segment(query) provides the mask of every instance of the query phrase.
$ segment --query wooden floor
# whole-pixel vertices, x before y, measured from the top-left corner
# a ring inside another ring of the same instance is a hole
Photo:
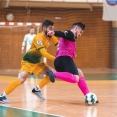
[[[8,94],[8,98],[11,103],[9,104],[0,104],[0,105],[2,109],[4,105],[4,108],[9,107],[17,108],[33,111],[31,112],[47,113],[47,115],[41,115],[41,114],[36,116],[32,115],[22,115],[22,112],[17,112],[17,116],[13,116],[13,113],[11,113],[5,112],[8,114],[4,115],[0,113],[0,117],[55,117],[59,117],[63,116],[68,117],[117,117],[117,79],[112,80],[108,79],[104,80],[99,77],[98,80],[88,79],[87,81],[90,91],[96,93],[97,96],[100,103],[96,105],[92,106],[86,106],[84,103],[84,97],[80,90],[79,89],[76,84],[71,84],[61,81],[57,81],[48,85],[42,90],[43,94],[46,98],[46,100],[42,101],[36,97],[36,96],[31,93],[32,88],[40,81],[40,79],[32,78],[28,78],[26,82],[21,86],[20,86],[13,92],[9,95]],[[1,75],[0,78],[0,94],[8,84],[8,83],[13,81],[13,80],[17,78],[13,76],[9,76]],[[117,76],[117,75],[113,76],[116,78]],[[103,73],[102,77],[105,74]],[[96,77],[95,75],[92,76]]]

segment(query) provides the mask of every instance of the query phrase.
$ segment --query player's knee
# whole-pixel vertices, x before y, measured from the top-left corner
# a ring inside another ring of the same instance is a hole
[[[23,83],[24,83],[28,76],[26,75],[28,74],[19,73],[18,78],[22,84]]]
[[[24,79],[20,77],[18,77],[18,78],[22,85],[24,83]]]
[[[79,78],[84,77],[84,75],[82,71],[78,68]]]
[[[79,76],[78,75],[74,75],[76,78],[76,84],[79,80]]]
[[[53,68],[49,66],[45,67],[48,69],[45,70],[49,70],[53,72],[55,72],[57,71]]]

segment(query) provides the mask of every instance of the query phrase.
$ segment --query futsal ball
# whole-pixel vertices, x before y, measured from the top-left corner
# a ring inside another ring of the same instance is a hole
[[[93,105],[94,104],[98,101],[97,98],[96,94],[92,92],[89,92],[89,93],[85,95],[85,103],[89,105]]]

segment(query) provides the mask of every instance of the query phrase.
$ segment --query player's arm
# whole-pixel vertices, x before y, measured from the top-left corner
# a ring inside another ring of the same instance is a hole
[[[55,57],[47,52],[45,48],[43,47],[44,48],[40,48],[38,49],[43,57],[45,57],[50,60],[54,61]]]
[[[41,37],[36,36],[33,41],[33,43],[35,46],[40,52],[42,56],[48,58],[46,59],[53,60],[54,62],[55,57],[47,52],[43,43],[43,40],[39,39]]]
[[[67,30],[63,32],[61,31],[54,31],[54,35],[58,37],[62,37],[69,40],[74,41],[75,41],[74,38],[74,34],[69,30]]]

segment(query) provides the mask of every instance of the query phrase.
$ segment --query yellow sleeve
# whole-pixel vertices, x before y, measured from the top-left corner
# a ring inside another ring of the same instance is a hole
[[[55,57],[47,52],[45,48],[40,48],[39,50],[43,57],[45,57],[50,60],[54,61]]]
[[[37,35],[34,39],[33,44],[34,42],[35,47],[39,50],[42,56],[48,58],[46,59],[53,60],[54,62],[55,57],[47,52],[43,43],[43,38],[40,38],[42,37]]]
[[[52,43],[56,46],[58,43],[58,38],[54,36],[52,36]]]

